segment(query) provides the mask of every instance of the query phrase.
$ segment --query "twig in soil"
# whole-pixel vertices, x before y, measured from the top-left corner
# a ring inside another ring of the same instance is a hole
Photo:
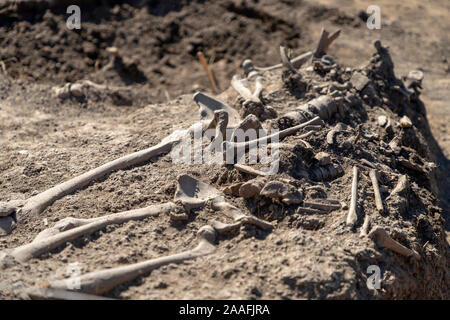
[[[210,84],[212,88],[213,93],[217,94],[218,92],[218,91],[214,77],[212,70],[210,69],[206,60],[202,52],[198,52],[197,55],[198,58],[204,69],[207,74]]]
[[[383,205],[382,201],[379,187],[378,182],[377,173],[375,169],[371,169],[369,173],[370,178],[373,186],[375,199],[376,207],[378,212],[381,213],[383,212]]]
[[[66,218],[59,222],[53,227],[42,232],[30,243],[21,246],[11,250],[6,250],[7,255],[14,257],[18,262],[24,262],[48,252],[68,242],[78,238],[84,235],[91,234],[108,226],[114,224],[120,224],[132,220],[137,220],[144,219],[151,216],[156,216],[162,213],[166,213],[177,208],[174,203],[169,202],[164,204],[150,206],[144,208],[127,211],[90,219],[86,219]]]
[[[96,294],[105,294],[119,285],[133,280],[138,277],[148,273],[153,270],[172,263],[179,263],[213,253],[215,249],[214,243],[216,235],[214,229],[210,226],[203,226],[197,233],[201,241],[196,248],[179,253],[121,267],[96,271],[82,275],[78,278],[80,286],[78,290],[83,293]],[[60,289],[67,289],[67,280],[57,280],[55,281],[50,281],[51,288]]]
[[[346,221],[347,225],[352,226],[357,222],[357,215],[356,210],[357,200],[358,180],[358,176],[359,170],[357,166],[353,166],[353,175],[351,195],[351,199],[350,206]]]
[[[395,252],[399,254],[407,257],[412,256],[416,259],[420,260],[420,255],[414,250],[407,248],[395,240],[390,237],[386,230],[379,226],[375,226],[370,232],[368,236],[372,239],[375,240],[378,246],[388,248]]]

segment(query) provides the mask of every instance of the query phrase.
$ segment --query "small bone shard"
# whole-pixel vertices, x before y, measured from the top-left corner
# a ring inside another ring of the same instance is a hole
[[[307,207],[316,209],[328,212],[341,209],[341,205],[338,203],[339,204],[333,203],[322,203],[316,202],[304,201],[303,204],[304,207]]]
[[[115,299],[99,296],[88,294],[57,289],[49,288],[30,288],[23,291],[30,299],[35,300],[94,300],[92,301],[101,300],[115,300]]]
[[[350,226],[354,226],[354,225],[357,221],[358,216],[357,218],[356,208],[357,200],[358,180],[358,174],[359,170],[357,166],[353,166],[353,176],[351,192],[351,199],[349,211],[347,217],[346,224]]]
[[[103,294],[108,292],[120,284],[128,282],[153,270],[165,265],[173,263],[178,263],[213,253],[215,249],[214,243],[215,239],[215,230],[210,226],[203,226],[198,232],[200,242],[196,248],[179,253],[142,262],[121,267],[96,271],[82,275],[78,278],[80,282],[80,286],[78,291],[91,294]],[[60,289],[67,289],[67,284],[66,280],[57,280],[55,281],[50,281],[51,288]]]
[[[386,230],[379,226],[375,226],[370,232],[368,236],[376,242],[378,246],[382,247],[387,248],[399,254],[407,257],[411,256],[418,260],[420,259],[420,256],[415,250],[409,249],[390,237]]]
[[[373,170],[370,170],[369,175],[373,186],[374,192],[375,201],[377,210],[380,213],[384,212],[382,211],[384,210],[382,201],[379,187],[378,182],[377,173],[375,169],[371,169]]]
[[[169,202],[164,204],[151,206],[143,208],[118,213],[96,218],[88,219],[81,219],[69,218],[69,220],[64,220],[59,223],[50,231],[44,231],[32,242],[8,251],[7,254],[13,257],[20,262],[24,262],[37,257],[58,247],[68,242],[78,238],[84,235],[91,234],[112,224],[120,224],[132,220],[138,220],[168,212],[175,209],[175,204]]]

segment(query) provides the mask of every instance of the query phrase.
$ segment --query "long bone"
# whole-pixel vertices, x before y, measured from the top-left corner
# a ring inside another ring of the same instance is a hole
[[[228,117],[229,119],[228,124],[229,128],[234,128],[238,126],[241,121],[239,114],[235,109],[220,101],[214,98],[203,93],[198,92],[194,94],[193,99],[199,107],[200,115],[200,120],[203,121],[214,118],[214,111],[222,110],[228,113]]]
[[[358,174],[359,170],[357,166],[353,166],[353,176],[351,192],[351,198],[350,207],[348,212],[347,219],[346,221],[347,225],[353,226],[356,222],[358,217],[357,218],[356,208],[357,200],[358,180]]]
[[[143,208],[117,213],[101,217],[89,219],[73,219],[75,218],[64,219],[52,228],[42,231],[33,242],[17,247],[17,248],[5,251],[7,255],[14,257],[18,262],[24,262],[37,257],[58,247],[69,241],[74,240],[84,235],[91,234],[108,226],[114,224],[120,224],[132,220],[137,220],[144,219],[151,216],[156,216],[162,213],[167,213],[176,208],[174,203],[169,202],[163,204],[155,205]]]
[[[90,183],[103,177],[114,171],[129,168],[141,163],[145,162],[156,156],[170,152],[174,146],[180,142],[185,134],[193,130],[193,125],[187,130],[177,130],[165,138],[158,144],[149,148],[126,155],[57,185],[23,201],[16,200],[5,203],[0,203],[0,207],[3,205],[8,208],[8,216],[4,217],[0,213],[0,236],[9,234],[15,226],[15,219],[21,220],[32,215],[37,215],[42,212],[55,201],[82,188]],[[232,127],[238,125],[240,121],[240,117],[236,110],[208,96],[201,93],[196,93],[193,98],[200,108],[200,121],[205,123],[214,119],[214,111],[222,110],[228,113],[229,117],[229,122]]]
[[[369,238],[375,240],[378,246],[388,248],[395,252],[399,254],[407,257],[412,256],[416,259],[420,260],[420,256],[415,250],[409,249],[390,237],[386,230],[379,226],[375,226],[368,234]]]
[[[79,287],[78,291],[91,294],[103,294],[108,292],[121,284],[134,280],[134,279],[160,267],[166,265],[173,263],[181,263],[187,260],[195,259],[195,258],[213,253],[215,249],[214,243],[215,239],[215,230],[210,226],[204,226],[196,233],[200,239],[198,246],[193,249],[164,257],[157,258],[125,266],[115,268],[99,270],[85,274],[79,277]],[[60,289],[67,289],[67,280],[58,280],[54,281],[49,281],[51,288]]]
[[[211,204],[211,208],[216,211],[220,211],[231,218],[236,222],[240,222],[243,224],[253,224],[265,230],[273,229],[273,225],[256,217],[243,214],[241,210],[227,202],[220,191],[219,191],[212,186],[192,177],[188,175],[182,175],[178,177],[178,183],[177,190],[174,197],[174,201],[181,201],[187,210],[194,208],[199,208],[205,206],[209,201]]]
[[[248,150],[250,147],[254,147],[258,146],[258,144],[262,143],[267,144],[272,143],[272,140],[277,139],[281,139],[287,136],[295,134],[298,131],[309,125],[323,125],[323,120],[319,119],[321,118],[317,116],[312,119],[306,122],[293,127],[288,128],[273,134],[253,140],[244,142],[231,142],[225,141],[223,150],[231,150],[231,148],[244,148],[244,150]]]

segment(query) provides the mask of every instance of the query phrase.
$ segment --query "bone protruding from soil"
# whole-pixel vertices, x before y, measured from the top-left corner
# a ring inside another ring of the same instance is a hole
[[[240,123],[241,119],[238,112],[233,108],[222,102],[210,96],[203,93],[198,92],[193,95],[193,100],[198,104],[200,113],[200,119],[203,120],[214,119],[214,111],[222,110],[228,113],[229,123],[229,127],[233,128],[237,127]]]
[[[408,248],[404,246],[395,240],[391,238],[391,237],[385,229],[379,226],[375,226],[369,233],[368,236],[376,242],[378,246],[382,247],[387,248],[399,254],[407,257],[412,256],[416,259],[420,260],[420,255],[414,250]]]
[[[358,176],[359,170],[357,166],[353,166],[353,175],[351,191],[351,197],[350,206],[347,217],[346,222],[347,225],[352,226],[357,222],[358,217],[356,211],[357,200],[358,180]]]
[[[248,77],[249,78],[250,78],[259,74],[258,72],[272,71],[273,70],[280,69],[284,66],[283,65],[282,63],[267,67],[260,67],[254,66],[253,61],[249,59],[245,59],[242,65],[243,66]],[[292,66],[298,69],[299,68],[312,57],[313,53],[309,51],[307,52],[302,54],[294,58],[290,59]]]
[[[147,207],[113,214],[101,217],[90,219],[79,219],[71,218],[62,220],[49,230],[45,230],[32,242],[8,251],[7,254],[13,257],[20,262],[24,262],[37,257],[58,247],[68,242],[76,239],[84,235],[91,234],[108,226],[114,224],[120,224],[132,220],[137,220],[144,219],[151,216],[156,216],[162,213],[167,213],[176,208],[174,203],[169,202],[162,204],[154,205]]]
[[[171,148],[180,140],[177,138],[172,138],[162,142],[157,145],[119,158],[87,172],[55,186],[28,199],[22,208],[17,208],[17,217],[18,221],[32,215],[37,215],[42,212],[55,201],[63,197],[76,191],[92,182],[92,181],[97,180],[114,171],[131,167],[144,162],[156,156],[170,152]]]
[[[330,35],[326,29],[322,29],[321,37],[320,38],[318,44],[314,53],[314,57],[319,59],[322,55],[326,54],[327,51],[332,42],[340,35],[340,30],[338,30],[332,34]]]
[[[117,300],[115,299],[109,298],[95,295],[76,292],[58,289],[50,288],[37,288],[33,287],[33,288],[24,289],[23,293],[33,300],[94,300],[92,301],[101,300]]]
[[[236,74],[232,78],[231,82],[231,86],[239,93],[239,95],[247,101],[251,101],[260,103],[261,102],[259,98],[259,96],[254,95],[246,85],[244,85],[244,81],[248,81],[246,79],[242,79],[241,76]]]
[[[280,46],[279,50],[280,52],[280,56],[282,63],[283,67],[291,71],[295,74],[299,74],[298,73],[297,69],[293,66],[288,56],[287,48],[283,46]]]
[[[377,210],[380,213],[382,213],[384,209],[383,208],[383,204],[382,200],[378,183],[377,173],[375,169],[371,169],[373,170],[370,170],[369,175],[373,186],[374,192],[375,201]]]
[[[214,241],[216,236],[214,229],[210,226],[204,226],[197,232],[200,241],[196,248],[179,253],[163,257],[153,259],[121,267],[96,271],[82,275],[78,279],[80,285],[78,291],[90,294],[105,294],[119,285],[133,280],[138,277],[148,273],[153,270],[172,263],[179,263],[213,253],[215,249]],[[67,289],[67,280],[58,280],[54,281],[50,281],[51,288],[60,289]]]

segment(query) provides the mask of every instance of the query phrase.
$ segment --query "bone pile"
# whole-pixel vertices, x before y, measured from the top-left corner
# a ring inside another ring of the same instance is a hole
[[[243,73],[231,77],[231,88],[217,98],[199,92],[192,97],[199,107],[200,118],[197,124],[205,131],[212,128],[216,133],[207,148],[220,149],[223,153],[240,148],[249,153],[258,142],[277,143],[279,148],[279,168],[277,174],[270,174],[259,166],[242,163],[223,164],[222,173],[210,180],[183,174],[178,176],[173,201],[89,219],[69,217],[42,231],[30,243],[0,252],[0,262],[7,268],[11,261],[26,263],[81,237],[104,229],[110,225],[166,215],[174,222],[183,223],[200,210],[211,210],[215,215],[197,231],[198,245],[181,252],[115,268],[102,269],[81,275],[79,294],[102,295],[123,284],[163,266],[214,254],[218,244],[250,227],[270,234],[286,216],[334,216],[340,221],[339,228],[349,235],[359,233],[358,239],[367,246],[412,264],[420,262],[423,253],[415,234],[407,233],[400,239],[389,225],[388,215],[401,219],[411,210],[417,210],[417,204],[413,200],[418,180],[432,181],[435,166],[427,156],[426,142],[417,126],[421,126],[419,103],[421,74],[414,70],[404,83],[395,77],[389,53],[378,40],[374,44],[375,52],[369,64],[357,70],[342,66],[326,52],[341,32],[329,33],[324,29],[316,48],[291,59],[286,47],[280,47],[280,64],[257,68],[249,58],[243,62]],[[165,156],[178,146],[182,139],[193,134],[194,125],[176,131],[156,145],[114,160],[44,191],[24,201],[0,202],[0,235],[7,236],[32,219],[39,219],[39,215],[56,201],[115,171],[133,167],[161,155]],[[63,298],[70,296],[64,279],[51,279],[44,287],[28,291],[29,297],[53,295]],[[243,142],[233,141],[237,129],[262,129],[268,132],[274,128],[280,130],[278,135],[270,135]],[[83,82],[55,90],[58,96],[77,95],[89,87],[99,90],[106,89],[90,82]],[[376,117],[376,127],[366,120]],[[278,99],[285,92],[288,98]],[[227,137],[223,143],[218,136]]]

